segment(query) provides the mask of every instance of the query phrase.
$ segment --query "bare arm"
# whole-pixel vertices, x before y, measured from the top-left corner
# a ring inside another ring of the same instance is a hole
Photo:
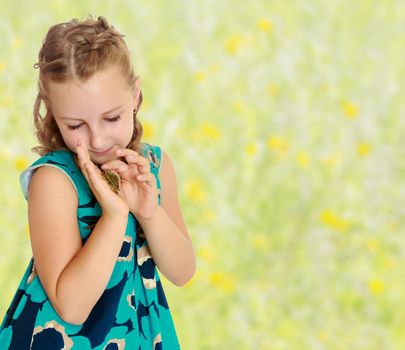
[[[32,249],[36,268],[42,284],[53,306],[63,320],[73,324],[80,324],[84,322],[105,289],[110,278],[122,244],[128,217],[128,213],[118,211],[113,214],[104,212],[84,246],[82,244],[77,221],[77,212],[78,200],[76,192],[68,178],[60,171],[54,168],[45,166],[38,169],[33,176],[29,191],[28,210]]]
[[[138,219],[145,233],[151,253],[160,271],[173,283],[179,286],[183,285],[192,278],[195,272],[195,257],[192,245],[181,210],[178,198],[175,171],[172,163],[167,154],[163,152],[164,159],[162,165],[159,176],[161,184],[161,204],[157,209],[153,217],[146,220],[142,219]]]

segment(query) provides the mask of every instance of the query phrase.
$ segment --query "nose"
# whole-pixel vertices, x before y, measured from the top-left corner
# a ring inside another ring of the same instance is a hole
[[[100,128],[96,129],[91,130],[91,133],[89,141],[91,150],[96,151],[96,152],[105,150],[105,138]]]

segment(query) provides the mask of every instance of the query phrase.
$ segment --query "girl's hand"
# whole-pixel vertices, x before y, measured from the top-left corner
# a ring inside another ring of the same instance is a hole
[[[92,192],[103,210],[103,214],[120,215],[128,215],[129,209],[126,201],[123,197],[121,191],[117,194],[114,192],[103,178],[100,170],[91,160],[86,147],[83,146],[79,140],[76,150],[79,166],[87,181]]]
[[[130,211],[137,219],[148,219],[153,216],[158,206],[158,191],[155,177],[150,171],[150,165],[147,159],[139,155],[136,151],[129,149],[121,149],[116,151],[117,156],[125,158],[126,163],[118,159],[105,163],[100,167],[104,170],[114,170],[119,174],[121,181],[121,192],[127,203]]]

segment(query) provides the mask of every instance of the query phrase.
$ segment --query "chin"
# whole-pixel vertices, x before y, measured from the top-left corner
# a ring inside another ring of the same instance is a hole
[[[107,155],[103,156],[92,158],[90,159],[96,164],[101,165],[113,160],[117,159],[117,157],[110,155]]]

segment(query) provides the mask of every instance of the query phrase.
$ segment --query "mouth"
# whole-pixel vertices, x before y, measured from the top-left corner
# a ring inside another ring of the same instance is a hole
[[[110,147],[110,148],[104,151],[98,152],[92,151],[93,154],[97,156],[102,156],[107,154],[111,151],[112,147]]]

